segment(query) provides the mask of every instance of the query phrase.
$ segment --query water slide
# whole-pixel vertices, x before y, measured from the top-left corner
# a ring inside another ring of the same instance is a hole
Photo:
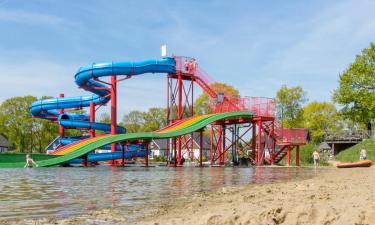
[[[167,57],[157,60],[149,60],[137,62],[123,62],[95,63],[86,67],[81,67],[75,75],[75,81],[78,86],[83,89],[91,92],[94,94],[87,96],[61,98],[54,98],[36,101],[30,107],[30,111],[34,117],[42,118],[57,122],[65,128],[74,129],[93,129],[107,132],[111,131],[110,124],[98,123],[89,121],[89,115],[85,114],[80,114],[65,112],[61,114],[59,109],[78,109],[89,106],[92,101],[96,105],[106,104],[110,99],[110,87],[105,83],[98,80],[98,78],[115,75],[118,76],[131,76],[149,73],[175,73],[176,69],[175,67],[176,63],[174,58]],[[72,139],[67,138],[59,139],[60,143],[72,143]],[[119,126],[117,128],[117,133],[120,134],[126,133],[126,129]],[[108,146],[104,146],[106,149]]]
[[[190,118],[167,127],[167,128],[152,132],[133,133],[112,135],[104,135],[89,139],[83,140],[78,143],[68,146],[60,152],[61,156],[54,156],[49,159],[37,161],[37,164],[41,167],[47,167],[62,164],[69,161],[83,156],[101,147],[112,143],[116,143],[124,141],[130,141],[141,140],[150,141],[153,139],[162,139],[176,137],[196,131],[214,122],[229,119],[240,118],[244,119],[252,117],[252,113],[248,111],[238,111],[234,112],[230,112],[214,114],[209,114]],[[23,167],[26,162],[15,162],[13,163],[0,163],[0,168]]]

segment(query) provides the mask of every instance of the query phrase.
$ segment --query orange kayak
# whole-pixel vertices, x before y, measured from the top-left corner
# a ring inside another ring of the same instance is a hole
[[[337,168],[345,168],[362,167],[369,167],[371,166],[373,162],[370,160],[359,160],[361,161],[353,162],[337,163]]]

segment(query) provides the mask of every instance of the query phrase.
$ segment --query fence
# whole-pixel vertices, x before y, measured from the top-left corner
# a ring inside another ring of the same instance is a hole
[[[301,128],[284,128],[276,127],[275,130],[277,141],[280,144],[306,144],[307,140],[307,129]]]
[[[237,98],[224,99],[222,102],[216,100],[209,103],[209,107],[212,113],[219,113],[235,111],[248,111],[253,112],[254,116],[275,117],[276,105],[275,99],[271,98],[259,97],[239,97]]]

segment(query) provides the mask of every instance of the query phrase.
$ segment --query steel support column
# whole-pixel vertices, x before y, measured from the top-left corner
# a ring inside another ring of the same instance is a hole
[[[90,121],[91,123],[95,122],[95,106],[94,102],[90,102]],[[91,138],[95,137],[95,130],[90,127],[90,136]]]
[[[115,75],[111,76],[111,135],[115,135],[117,132],[117,79]],[[111,152],[115,152],[116,150],[116,143],[112,143],[111,146]],[[111,160],[108,164],[110,165],[114,165],[116,162],[115,160]]]
[[[145,145],[146,152],[145,161],[145,166],[148,167],[149,165],[149,142],[146,142]]]
[[[125,156],[124,155],[125,151],[124,147],[125,148],[123,141],[121,144],[121,153],[122,151],[121,164],[123,168],[125,165]]]
[[[300,147],[298,144],[296,147],[296,166],[300,166]]]
[[[262,121],[259,120],[258,123],[258,143],[257,154],[257,158],[256,163],[257,161],[257,166],[261,166],[262,164]]]
[[[252,156],[251,156],[253,160],[253,162],[256,162],[256,155],[257,157],[256,151],[257,153],[256,144],[256,123],[254,122],[252,122],[252,143],[251,141],[252,147]]]
[[[65,130],[63,126],[61,125],[59,125],[59,134],[60,138],[63,138],[65,135]],[[64,113],[64,109],[63,108],[59,110],[60,115]],[[62,92],[59,96],[60,98],[64,98],[64,94]]]
[[[287,160],[286,158],[287,162],[287,166],[291,166],[291,148],[290,143],[287,147]]]
[[[200,141],[199,146],[199,166],[202,167],[203,165],[203,132],[202,128],[199,132],[200,137],[199,141],[200,139],[199,143]]]
[[[225,165],[226,151],[226,129],[225,125],[221,125],[220,128],[221,126],[222,134],[222,149],[220,155],[220,163],[221,165]]]

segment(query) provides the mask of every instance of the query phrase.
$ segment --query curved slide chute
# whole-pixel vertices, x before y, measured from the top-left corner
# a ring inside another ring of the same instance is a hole
[[[59,109],[75,109],[89,106],[92,101],[96,105],[106,104],[110,99],[110,90],[108,86],[102,82],[98,81],[98,78],[108,76],[132,76],[147,73],[175,73],[176,69],[175,67],[176,63],[174,58],[167,57],[157,60],[149,60],[137,62],[121,62],[99,63],[95,63],[87,67],[81,67],[75,75],[75,81],[78,86],[83,89],[92,92],[93,94],[89,96],[85,96],[61,98],[54,98],[36,101],[30,107],[30,111],[34,117],[44,118],[53,121],[58,121],[61,126],[72,129],[78,128],[99,130],[109,132],[111,129],[109,124],[93,122],[89,122],[89,115],[85,114],[78,114],[66,112],[62,114],[59,113]],[[126,133],[126,129],[122,127],[118,126],[117,133]]]
[[[200,116],[190,118],[181,123],[180,123],[175,126],[171,126],[161,131],[137,133],[122,134],[114,135],[104,135],[81,141],[81,142],[68,147],[61,152],[61,156],[45,160],[42,160],[37,162],[40,167],[45,167],[59,165],[69,161],[83,156],[101,147],[112,143],[116,143],[124,141],[130,141],[141,140],[150,141],[153,139],[162,139],[176,137],[197,131],[214,122],[229,119],[238,118],[245,119],[250,118],[253,116],[251,112],[247,111],[237,111],[235,112],[230,112],[215,114],[211,114]],[[23,167],[25,163],[23,162],[19,162],[17,163],[4,163],[0,164],[0,167]]]

